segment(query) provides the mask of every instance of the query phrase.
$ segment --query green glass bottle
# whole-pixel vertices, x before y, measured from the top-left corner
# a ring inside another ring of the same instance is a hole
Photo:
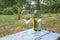
[[[40,14],[39,16],[40,13],[39,12],[35,14],[34,15],[34,30],[36,31],[40,31],[39,26],[40,24],[38,22],[41,18]]]
[[[40,29],[38,30],[39,26],[39,23],[37,21],[41,18],[40,9],[40,0],[36,0],[36,10],[34,12],[34,18],[33,16],[34,20],[34,30],[37,31],[41,30]]]

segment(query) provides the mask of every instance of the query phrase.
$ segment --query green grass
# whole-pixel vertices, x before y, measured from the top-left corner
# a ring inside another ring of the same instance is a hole
[[[60,33],[59,29],[60,31],[60,14],[51,14],[51,17],[47,16],[49,14],[45,14],[43,18],[43,22],[42,20],[43,26],[42,24],[43,29],[49,30],[50,31],[54,31]]]
[[[17,16],[13,15],[0,15],[0,37],[14,33],[25,30],[25,29],[32,28],[30,26],[26,27],[25,23],[23,21],[19,20],[17,20]],[[29,25],[32,23],[28,24]]]
[[[18,32],[31,28],[33,28],[33,19],[27,26],[24,21],[21,20],[17,20],[17,16],[15,15],[0,15],[0,37],[12,34]],[[42,28],[48,30],[54,31],[60,33],[59,29],[60,31],[60,14],[51,14],[51,16],[47,14],[42,14]]]

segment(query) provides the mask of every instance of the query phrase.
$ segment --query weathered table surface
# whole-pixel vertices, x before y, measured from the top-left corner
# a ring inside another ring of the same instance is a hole
[[[31,29],[27,30],[20,32],[10,35],[0,38],[0,40],[56,40],[60,35],[60,34],[51,32],[45,30],[37,31],[32,30],[34,29]]]

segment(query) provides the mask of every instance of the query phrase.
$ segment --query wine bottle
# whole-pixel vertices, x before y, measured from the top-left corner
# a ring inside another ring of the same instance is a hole
[[[41,22],[40,22],[41,20],[40,19],[41,19],[40,11],[38,10],[37,13],[34,14],[34,29],[35,31],[40,31],[41,30]],[[39,21],[40,20],[40,21]]]

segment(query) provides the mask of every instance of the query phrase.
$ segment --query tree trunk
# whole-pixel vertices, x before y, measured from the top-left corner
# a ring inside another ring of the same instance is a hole
[[[39,10],[40,10],[40,1],[38,0],[36,0],[37,5],[36,3],[36,9]]]

